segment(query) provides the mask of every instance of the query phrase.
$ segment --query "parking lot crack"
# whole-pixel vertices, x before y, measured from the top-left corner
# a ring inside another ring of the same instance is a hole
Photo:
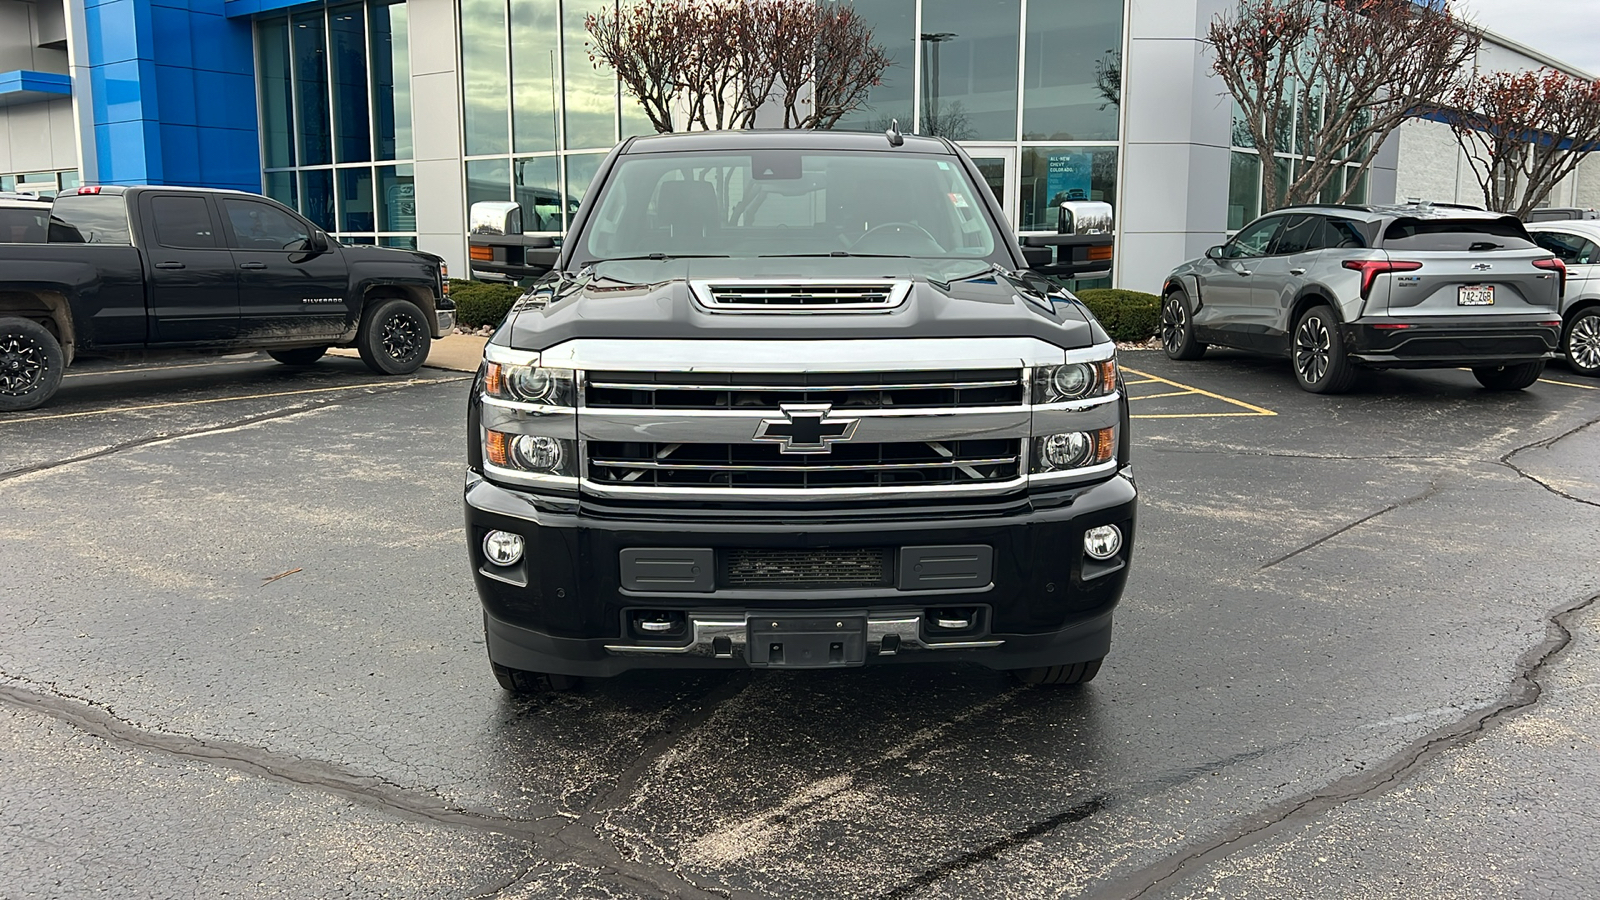
[[[1264,571],[1312,549],[1365,523],[1398,509],[1424,501],[1437,492],[1438,482],[1430,482],[1429,487],[1420,494],[1401,500],[1346,525],[1318,539],[1300,547],[1261,566],[1257,571]]]
[[[1548,449],[1563,440],[1579,433],[1600,423],[1600,419],[1584,423],[1558,435],[1530,443],[1512,450],[1500,457],[1499,462],[1509,468],[1520,476],[1535,483],[1550,493],[1571,501],[1594,507],[1600,507],[1600,502],[1578,497],[1564,491],[1522,468],[1513,460],[1516,456],[1527,451],[1538,449]]]
[[[1499,721],[1536,705],[1544,692],[1539,676],[1573,641],[1569,620],[1600,602],[1600,594],[1565,604],[1547,614],[1545,638],[1520,656],[1508,687],[1500,698],[1414,740],[1379,764],[1341,778],[1322,789],[1298,795],[1237,822],[1232,829],[1176,856],[1155,863],[1107,885],[1097,896],[1136,900],[1163,885],[1187,878],[1204,868],[1355,801],[1367,799],[1386,793],[1447,751],[1470,743]]]

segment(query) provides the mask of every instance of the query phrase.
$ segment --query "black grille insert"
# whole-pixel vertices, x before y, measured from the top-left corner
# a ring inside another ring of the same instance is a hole
[[[600,484],[633,486],[727,488],[856,488],[970,484],[1011,480],[1020,473],[1020,438],[931,442],[839,443],[827,454],[784,454],[777,443],[695,444],[590,441],[587,446],[589,479]]]
[[[720,586],[732,588],[850,588],[888,586],[892,583],[888,552],[882,548],[832,548],[783,550],[751,549],[726,550],[721,552],[722,564]]]
[[[666,373],[615,371],[588,372],[585,406],[597,408],[698,409],[774,409],[784,403],[831,403],[835,409],[937,408],[1019,405],[1025,399],[1020,369],[977,370],[847,373]]]

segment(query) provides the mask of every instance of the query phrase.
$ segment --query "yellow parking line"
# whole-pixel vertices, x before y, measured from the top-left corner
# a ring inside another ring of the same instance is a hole
[[[1171,414],[1133,414],[1129,418],[1138,419],[1160,419],[1193,418],[1238,417],[1261,417],[1261,413],[1247,412],[1226,412],[1222,413],[1193,413]]]
[[[1151,378],[1145,378],[1141,380],[1131,381],[1125,381],[1124,384],[1128,386],[1153,383],[1157,383],[1159,379]]]
[[[1167,392],[1148,395],[1134,396],[1130,396],[1129,400],[1140,400],[1161,398],[1188,395],[1196,393],[1194,390],[1184,390],[1182,391]]]
[[[1600,390],[1600,387],[1573,383],[1548,379],[1539,379],[1539,382],[1567,386],[1589,390]]]
[[[1193,414],[1175,414],[1169,417],[1240,416],[1244,415],[1267,416],[1277,416],[1276,412],[1239,400],[1228,397],[1128,367],[1123,366],[1123,371],[1162,382],[1168,385],[1221,401],[1250,411],[1249,413]],[[1155,416],[1138,416],[1142,418],[1149,418]]]
[[[363,383],[334,387],[277,392],[187,401],[179,401],[138,406],[101,409],[78,412],[35,416],[20,418],[0,418],[0,425],[18,424],[35,421],[64,419],[106,414],[219,403],[224,402],[313,394],[337,391],[346,391],[364,388],[405,386],[463,379],[411,379],[403,382],[391,381]]]

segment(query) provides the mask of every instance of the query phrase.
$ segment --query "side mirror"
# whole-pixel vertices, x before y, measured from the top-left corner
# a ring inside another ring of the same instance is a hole
[[[1219,260],[1223,259],[1224,251],[1224,247],[1220,245],[1211,247],[1205,251],[1205,257],[1212,260]]]
[[[1022,246],[1022,251],[1025,263],[1029,268],[1034,269],[1050,266],[1054,261],[1055,248],[1048,246]]]
[[[1108,203],[1097,201],[1081,201],[1070,200],[1059,203],[1057,233],[1065,235],[1079,235],[1112,234],[1114,230],[1113,207]]]
[[[471,205],[469,220],[469,234],[482,235],[519,235],[523,233],[521,205],[510,201],[481,201]]]

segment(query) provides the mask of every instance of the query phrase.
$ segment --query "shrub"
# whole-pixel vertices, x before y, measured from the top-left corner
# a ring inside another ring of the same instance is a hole
[[[485,325],[498,326],[504,318],[512,305],[522,294],[522,289],[512,284],[452,279],[450,283],[451,296],[456,305],[456,317],[458,325],[465,328],[478,328]]]
[[[1159,326],[1161,300],[1156,295],[1130,290],[1099,288],[1080,291],[1075,294],[1094,314],[1111,337],[1118,342],[1141,342],[1153,337]]]

